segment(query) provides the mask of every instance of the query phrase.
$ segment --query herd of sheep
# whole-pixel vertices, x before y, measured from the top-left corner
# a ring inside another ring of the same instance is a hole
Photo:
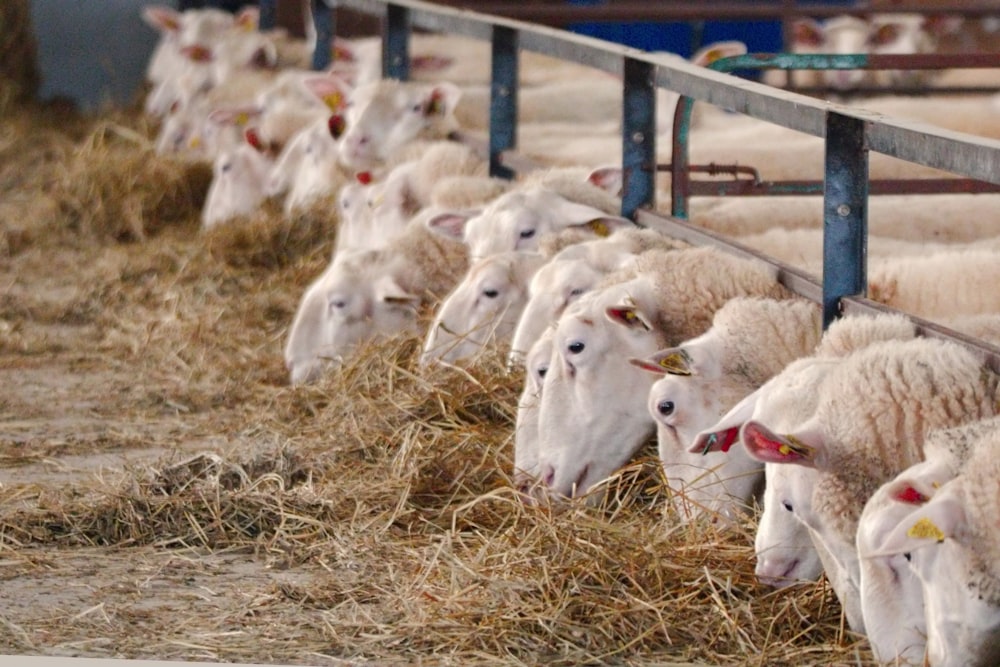
[[[483,130],[489,101],[487,45],[439,35],[412,36],[412,82],[381,81],[378,40],[335,40],[336,63],[322,73],[307,68],[314,43],[256,29],[256,14],[150,7],[144,16],[163,36],[149,69],[148,113],[162,120],[157,150],[215,165],[202,225],[231,224],[269,199],[283,198],[285,215],[316,205],[337,206],[338,230],[332,262],[303,295],[285,344],[285,362],[293,385],[332,372],[362,344],[407,332],[426,337],[419,364],[465,364],[486,350],[508,349],[510,369],[525,373],[514,435],[514,477],[526,503],[597,497],[600,485],[655,435],[678,521],[735,521],[763,499],[756,544],[758,578],[775,588],[827,576],[853,629],[866,634],[879,661],[939,666],[992,665],[1000,661],[1000,420],[1000,376],[959,343],[921,337],[905,315],[846,316],[822,332],[820,307],[781,286],[772,264],[668,238],[618,215],[620,172],[610,165],[620,150],[620,81],[586,67],[522,53],[519,147],[544,167],[510,182],[489,177],[482,157],[449,137],[455,130]],[[887,197],[871,201],[869,297],[988,341],[1000,340],[1000,262],[995,261],[1000,228],[993,195],[946,195],[931,206],[919,197]],[[816,275],[822,268],[821,208],[816,198],[697,201],[693,220]],[[711,109],[700,109],[692,136],[693,161],[759,161],[767,178],[822,176],[822,141]],[[844,19],[797,24],[802,50],[925,50],[934,40],[924,21]],[[1000,136],[1000,109],[993,98],[876,98],[874,107],[989,136]],[[922,167],[872,155],[872,177],[923,175]],[[815,75],[843,92],[865,75],[856,72]],[[696,63],[743,51],[735,42],[704,49]],[[668,134],[671,98],[661,90],[660,129]]]

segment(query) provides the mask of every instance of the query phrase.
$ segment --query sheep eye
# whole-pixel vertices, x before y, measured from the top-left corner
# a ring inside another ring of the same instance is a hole
[[[519,235],[521,239],[527,239],[532,238],[535,234],[535,229],[527,229],[522,231],[521,231]]]
[[[785,509],[789,512],[793,512],[793,508],[792,504],[786,501],[783,501],[782,504]]]
[[[904,552],[903,555],[907,562],[911,562],[912,557],[910,552]]]
[[[330,301],[330,308],[338,310],[346,308],[346,300],[342,299],[334,299]]]
[[[675,405],[673,401],[664,400],[657,403],[657,409],[660,414],[664,416],[672,415],[675,409]]]
[[[568,351],[573,354],[578,354],[582,352],[585,348],[585,343],[578,341],[574,341],[567,346]]]
[[[584,293],[584,289],[582,288],[575,288],[570,291],[570,296],[578,296]]]
[[[486,297],[492,299],[497,297],[499,293],[497,289],[486,289],[481,293]]]
[[[418,103],[419,104],[414,104],[411,108],[412,112],[418,113],[422,111],[422,105]]]
[[[231,163],[227,163],[222,165],[221,170],[224,174],[230,171],[232,166]]]
[[[539,377],[540,378],[544,378],[546,375],[548,370],[548,366],[540,366],[536,371],[536,372]]]

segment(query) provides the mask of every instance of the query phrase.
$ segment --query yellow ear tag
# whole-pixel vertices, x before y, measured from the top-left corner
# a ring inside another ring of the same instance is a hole
[[[687,352],[682,349],[665,356],[657,364],[666,370],[668,374],[686,376],[693,375],[689,367],[690,357]]]
[[[331,111],[336,111],[340,109],[342,105],[342,95],[338,92],[334,92],[321,98]]]
[[[189,143],[189,147],[193,149],[197,149],[201,147],[201,138],[195,136],[190,139]]]
[[[236,125],[241,127],[249,123],[249,115],[246,113],[240,113],[235,116],[234,121]]]
[[[713,49],[705,54],[705,60],[707,64],[711,64],[723,57],[723,52],[719,49]]]
[[[916,522],[907,532],[907,536],[918,539],[933,539],[939,542],[943,542],[945,538],[945,534],[930,519],[923,517]]]
[[[783,444],[778,448],[778,452],[783,456],[787,456],[793,453],[805,458],[811,458],[813,450],[796,437],[786,433],[785,438],[788,442]]]
[[[606,237],[610,235],[610,230],[607,224],[598,219],[589,222],[585,225],[598,236],[602,237]]]

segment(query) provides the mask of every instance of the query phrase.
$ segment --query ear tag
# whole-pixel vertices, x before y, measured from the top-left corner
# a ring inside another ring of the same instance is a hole
[[[346,62],[353,62],[354,60],[353,52],[349,49],[342,46],[334,45],[332,49],[332,54],[335,60],[338,60]]]
[[[342,95],[338,92],[333,92],[322,97],[322,100],[332,112],[341,109],[343,99]]]
[[[201,146],[201,139],[197,136],[195,136],[190,139],[188,144],[190,149],[199,149]]]
[[[357,173],[355,177],[358,182],[364,185],[370,184],[372,180],[372,176],[370,172],[365,171]]]
[[[241,112],[236,115],[234,119],[234,123],[239,127],[247,125],[250,119],[248,114],[245,112]]]
[[[328,120],[328,126],[331,136],[336,139],[339,139],[346,129],[346,123],[342,115],[337,114],[332,116]]]
[[[442,113],[443,109],[441,95],[440,91],[434,91],[431,96],[425,110],[426,115],[430,115]]]
[[[680,349],[667,355],[658,361],[658,365],[666,370],[667,373],[673,375],[688,376],[692,375],[689,365],[691,361],[689,354],[684,349]]]
[[[929,518],[923,517],[916,522],[907,532],[907,536],[918,539],[933,539],[938,542],[943,542],[945,538],[945,534]]]
[[[247,141],[254,148],[259,151],[263,151],[263,145],[259,135],[255,130],[251,128],[246,130],[244,134]]]
[[[610,230],[607,224],[599,219],[595,219],[586,223],[585,226],[591,230],[595,234],[600,237],[606,237],[610,235]]]
[[[911,486],[907,486],[906,488],[894,495],[894,499],[901,502],[911,504],[924,504],[930,499]]]
[[[723,53],[721,49],[710,49],[704,56],[705,61],[707,64],[711,64],[723,57]]]
[[[793,435],[786,434],[785,439],[789,442],[780,444],[777,450],[782,456],[788,456],[793,453],[804,458],[811,458],[813,452],[812,448],[805,444]]]
[[[642,327],[646,332],[650,330],[649,326],[637,315],[634,308],[624,307],[619,308],[610,308],[608,312],[618,319],[627,326],[632,327]]]

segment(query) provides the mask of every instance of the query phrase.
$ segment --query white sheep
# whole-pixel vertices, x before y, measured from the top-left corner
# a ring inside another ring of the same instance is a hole
[[[529,287],[529,298],[511,340],[511,362],[528,350],[544,329],[557,320],[568,304],[597,285],[603,276],[622,268],[637,255],[654,248],[666,249],[688,247],[686,243],[673,239],[653,230],[622,226],[606,237],[588,240],[589,233],[579,232],[585,236],[578,237],[571,231],[542,238],[540,244],[543,254],[551,255],[551,261],[539,269],[532,278]],[[554,253],[564,242],[568,245]]]
[[[524,494],[526,500],[538,497],[539,473],[538,463],[539,457],[539,443],[538,416],[541,397],[552,354],[552,336],[555,328],[549,327],[541,335],[524,357],[524,384],[518,400],[514,432],[514,462],[513,479],[515,487]]]
[[[393,80],[381,80],[354,88],[351,94],[346,116],[346,130],[341,139],[340,161],[345,167],[359,171],[371,170],[380,167],[406,144],[419,139],[443,139],[459,128],[454,116],[454,109],[461,94],[460,89],[451,83],[426,84],[401,82]]]
[[[202,228],[208,229],[238,216],[253,213],[265,200],[265,185],[272,166],[269,158],[254,147],[247,143],[243,143],[234,149],[221,152],[213,164],[213,176],[202,210]]]
[[[632,364],[662,376],[650,389],[648,407],[657,425],[658,446],[666,477],[673,488],[683,494],[674,501],[680,516],[697,517],[705,508],[732,517],[748,507],[763,476],[763,466],[742,452],[700,454],[687,451],[696,435],[714,424],[731,408],[796,359],[810,355],[821,337],[821,311],[817,305],[802,299],[766,299],[751,297],[736,297],[724,304],[715,314],[711,328],[702,335],[657,353],[647,359],[631,359]],[[782,581],[788,573],[799,579],[819,576],[815,562],[796,557],[793,563],[776,561],[773,553],[758,562],[758,574],[762,580],[787,584],[794,580]],[[696,481],[700,484],[694,495],[683,491]],[[708,481],[706,471],[715,471]]]
[[[421,216],[435,214],[429,208],[413,219],[404,232],[379,249],[338,254],[324,272],[305,292],[291,327],[285,349],[285,359],[292,384],[310,381],[319,376],[327,360],[344,360],[360,345],[379,338],[418,330],[417,312],[424,306],[435,304],[452,289],[467,269],[467,254],[464,245],[443,238],[428,231]]]
[[[924,460],[908,468],[878,489],[866,503],[859,520],[856,541],[860,564],[860,584],[861,604],[866,628],[877,656],[887,661],[901,657],[915,662],[924,658],[927,629],[922,583],[911,565],[913,557],[896,553],[875,555],[889,534],[902,523],[909,525],[907,517],[933,497],[941,486],[959,474],[980,442],[1000,427],[1000,418],[990,418],[954,428],[929,432],[924,445]]]
[[[909,567],[920,580],[926,630],[926,663],[934,667],[957,667],[961,665],[991,665],[997,663],[1000,631],[1000,574],[997,567],[998,548],[996,518],[1000,502],[997,480],[1000,475],[1000,430],[995,420],[985,423],[955,478],[934,488],[941,479],[922,470],[909,477],[906,472],[892,485],[905,502],[916,499],[910,512],[885,522],[881,544],[872,544],[873,550],[864,555],[871,559],[907,557]]]
[[[473,264],[464,278],[442,303],[428,331],[421,358],[422,365],[438,360],[448,363],[471,359],[486,348],[510,341],[528,299],[529,281],[546,260],[540,253],[532,251],[511,251],[488,256]]]
[[[793,500],[795,515],[811,529],[813,537],[827,549],[841,574],[834,586],[854,629],[864,631],[863,614],[860,619],[860,572],[855,542],[858,519],[864,505],[877,488],[906,467],[923,459],[923,437],[932,429],[953,426],[995,414],[997,377],[985,369],[979,359],[964,347],[948,341],[918,338],[910,340],[874,343],[842,359],[819,385],[815,412],[807,420],[780,433],[754,418],[746,422],[739,433],[743,445],[755,459],[771,463],[798,465],[817,469],[816,483],[804,497]]]
[[[539,426],[541,452],[539,473],[552,496],[580,496],[626,462],[655,429],[645,405],[652,376],[628,363],[628,358],[646,358],[656,351],[707,331],[715,311],[732,297],[750,295],[789,297],[770,267],[758,261],[739,258],[711,247],[677,250],[652,250],[637,256],[630,268],[607,277],[607,286],[597,288],[570,305],[559,319],[554,336],[554,351],[542,399]]]

